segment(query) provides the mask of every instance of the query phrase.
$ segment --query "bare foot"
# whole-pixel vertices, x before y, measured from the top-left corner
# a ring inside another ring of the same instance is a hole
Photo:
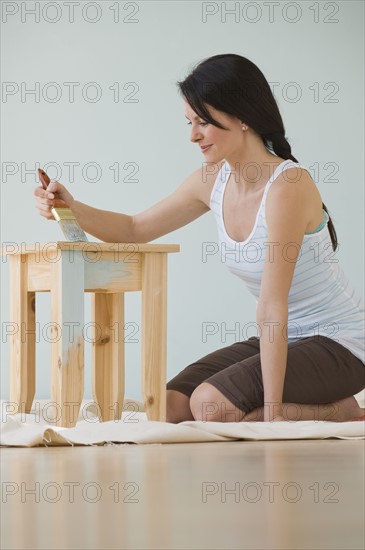
[[[348,421],[361,416],[365,415],[365,408],[361,408],[358,403],[355,397],[351,396],[335,402],[333,404],[335,411],[332,417],[328,418],[329,421],[338,422]]]

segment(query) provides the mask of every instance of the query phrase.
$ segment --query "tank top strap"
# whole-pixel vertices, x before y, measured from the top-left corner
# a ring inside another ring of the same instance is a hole
[[[215,190],[221,190],[225,184],[231,172],[230,166],[227,161],[225,161],[218,173],[212,190],[212,194],[213,194]]]
[[[287,159],[278,165],[277,165],[267,183],[265,187],[262,203],[264,203],[269,189],[273,183],[277,178],[280,175],[285,171],[290,168],[300,168],[304,169],[308,171],[306,167],[296,162],[291,159]],[[289,180],[295,181],[296,176],[292,176],[293,177],[287,179]]]
[[[211,205],[219,202],[222,197],[222,194],[231,171],[230,167],[227,160],[222,166],[218,173],[217,177],[213,186],[210,197],[210,201]],[[278,165],[277,165],[270,177],[265,186],[264,193],[262,201],[262,205],[264,204],[268,190],[277,177],[284,171],[289,168],[302,168],[308,171],[306,167],[299,164],[290,159],[287,159]]]
[[[225,161],[218,173],[210,194],[210,204],[212,209],[214,204],[218,204],[221,198],[223,189],[229,176],[230,172],[230,167],[227,161]]]

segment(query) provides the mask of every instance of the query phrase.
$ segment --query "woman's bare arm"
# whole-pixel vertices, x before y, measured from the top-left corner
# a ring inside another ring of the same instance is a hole
[[[51,184],[56,197],[73,211],[82,229],[89,234],[105,242],[124,242],[147,243],[186,225],[210,210],[207,202],[207,198],[218,173],[221,163],[208,173],[205,167],[201,167],[188,176],[173,193],[141,213],[134,215],[128,215],[94,208],[74,199],[64,186],[58,182]],[[53,219],[50,211],[53,201],[48,199],[48,192],[38,187],[34,193],[37,198],[37,207],[40,211],[40,214],[48,219]]]
[[[75,200],[71,206],[72,211],[76,217],[79,224],[85,232],[105,242],[136,242],[133,237],[133,217],[129,215],[94,208],[83,203]]]
[[[133,216],[133,228],[132,233],[134,242],[147,243],[182,227],[188,224],[210,210],[206,203],[207,188],[211,182],[211,177],[204,180],[203,168],[199,168],[186,178],[178,188],[171,194],[159,202],[142,212]]]

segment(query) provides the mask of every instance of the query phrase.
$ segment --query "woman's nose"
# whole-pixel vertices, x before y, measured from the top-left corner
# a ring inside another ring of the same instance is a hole
[[[196,142],[200,140],[201,140],[202,137],[200,132],[198,131],[200,130],[192,129],[191,132],[190,139],[192,142]]]

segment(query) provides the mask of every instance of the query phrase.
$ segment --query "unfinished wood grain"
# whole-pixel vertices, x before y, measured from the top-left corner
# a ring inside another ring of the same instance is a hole
[[[94,292],[100,292],[117,293],[127,291],[134,291],[141,290],[141,275],[142,253],[134,253],[132,257],[129,253],[122,253],[114,254],[110,252],[92,252],[86,253],[82,251],[85,265],[85,280],[84,285],[85,291]]]
[[[141,261],[142,254],[134,254],[133,257],[128,253],[121,253],[116,255],[109,252],[88,252],[82,251],[82,255],[84,262],[84,291],[89,292],[114,293],[128,291],[136,291],[141,290]],[[27,255],[28,261],[28,289],[37,292],[42,292],[49,291],[51,287],[51,266],[59,260],[61,251],[59,251],[59,257],[52,255],[47,250],[47,256],[41,256],[33,254]],[[76,251],[71,250],[71,258]]]
[[[50,277],[51,271],[51,263],[43,258],[39,258],[33,255],[27,255],[28,261],[28,288],[34,292],[46,292],[50,291],[51,285],[51,281]]]
[[[124,366],[125,362],[124,351],[124,293],[116,294],[93,294],[91,302],[93,330],[92,347],[92,367],[93,397],[98,406],[99,417],[101,421],[117,420],[121,418],[124,396]]]
[[[35,349],[36,337],[35,304],[35,293],[28,291],[27,283],[28,279],[28,263],[27,256],[18,255],[10,257],[10,279],[11,283],[10,302],[10,322],[7,332],[10,336],[10,401],[13,405],[10,413],[24,412],[29,413],[31,409],[35,393]]]
[[[29,411],[34,397],[35,385],[35,310],[35,292],[51,291],[51,397],[58,411],[55,425],[70,427],[75,425],[79,413],[84,387],[84,291],[102,295],[99,301],[94,295],[94,315],[102,317],[103,333],[107,332],[109,322],[116,320],[124,327],[124,302],[122,296],[125,291],[142,290],[142,388],[148,419],[166,420],[166,399],[167,253],[180,251],[179,245],[171,245],[128,243],[76,243],[60,241],[53,243],[8,243],[1,248],[1,255],[9,255],[11,267],[11,289],[12,301],[11,318],[17,327],[27,326],[27,336],[24,340],[16,330],[12,336],[11,367],[11,397],[17,403],[24,402],[24,410]],[[124,337],[119,343],[107,345],[104,350],[95,351],[94,388],[96,398],[102,405],[103,410],[102,419],[109,418],[109,413],[115,415],[119,405],[123,403],[124,391]],[[106,359],[106,380],[102,382],[99,357]],[[112,400],[116,404],[113,411],[110,404]]]
[[[55,423],[57,426],[72,427],[76,424],[84,391],[84,337],[83,333],[84,327],[84,261],[80,252],[74,252],[71,262],[71,255],[66,251],[62,251],[61,257],[58,262],[51,264],[51,323],[52,327],[51,358],[51,400],[57,407],[57,419]]]
[[[142,271],[142,347],[141,351],[142,369],[142,393],[148,420],[166,421],[166,357],[167,335],[167,253],[148,253],[143,256]]]
[[[26,243],[8,243],[0,247],[0,256],[6,256],[24,254],[33,254],[35,250],[37,255],[43,256],[46,250],[49,255],[52,251],[65,250],[83,251],[86,253],[99,252],[112,252],[113,254],[128,253],[132,258],[134,253],[149,252],[163,252],[172,253],[180,251],[180,245],[174,244],[160,244],[138,243],[122,243],[90,242],[55,241],[55,242],[36,243],[33,245]]]

